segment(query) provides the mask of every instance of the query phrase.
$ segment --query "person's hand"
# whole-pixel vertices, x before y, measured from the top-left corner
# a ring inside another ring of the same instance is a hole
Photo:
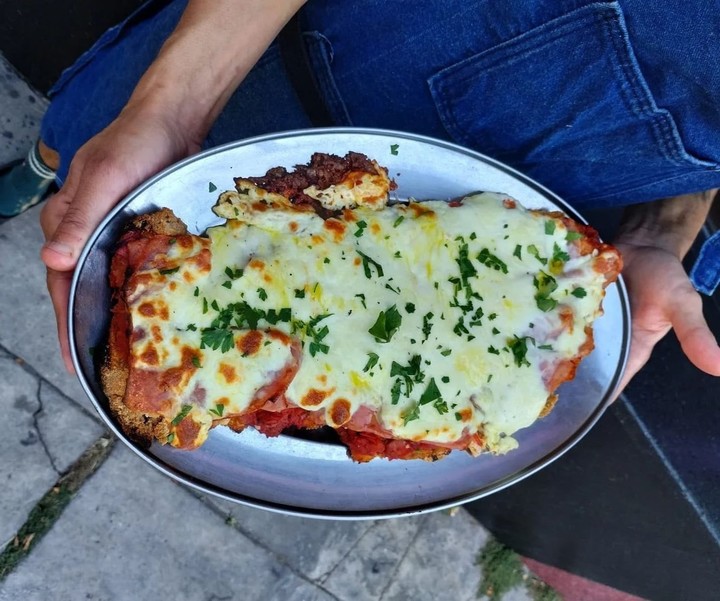
[[[73,372],[67,332],[67,307],[72,274],[84,245],[95,228],[120,199],[140,183],[169,164],[199,149],[199,141],[183,137],[181,128],[174,127],[169,117],[147,111],[126,107],[116,120],[79,150],[72,161],[67,179],[60,191],[47,201],[41,212],[40,221],[46,241],[40,255],[47,268],[47,283],[56,316],[61,353],[68,372]]]
[[[720,377],[720,349],[703,316],[702,299],[693,287],[677,255],[659,246],[637,244],[630,242],[615,242],[623,256],[624,265],[623,274],[629,292],[632,316],[631,348],[626,371],[618,389],[618,394],[648,360],[654,347],[672,328],[677,336],[684,352],[690,361],[701,370]]]

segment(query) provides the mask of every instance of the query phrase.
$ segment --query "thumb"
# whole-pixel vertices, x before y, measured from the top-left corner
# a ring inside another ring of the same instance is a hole
[[[129,191],[134,183],[124,176],[116,166],[108,165],[107,162],[96,165],[85,164],[83,169],[76,169],[70,176],[66,185],[53,197],[49,199],[41,215],[41,223],[47,240],[41,251],[41,259],[49,269],[57,271],[68,271],[74,268],[85,244],[97,226],[117,202],[121,198]],[[81,176],[80,171],[87,175],[80,186],[76,184]]]

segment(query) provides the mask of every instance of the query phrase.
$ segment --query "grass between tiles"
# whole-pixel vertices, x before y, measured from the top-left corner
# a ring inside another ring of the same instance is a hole
[[[85,482],[103,463],[108,456],[115,442],[114,435],[107,433],[99,437],[40,500],[31,511],[26,521],[13,538],[0,553],[0,582],[25,558],[29,555],[34,547],[51,528]]]
[[[481,567],[483,576],[478,592],[479,597],[485,597],[493,601],[501,601],[506,593],[515,588],[524,585],[529,595],[536,601],[561,601],[560,597],[553,589],[536,577],[529,573],[516,553],[492,537],[478,555],[477,564]]]

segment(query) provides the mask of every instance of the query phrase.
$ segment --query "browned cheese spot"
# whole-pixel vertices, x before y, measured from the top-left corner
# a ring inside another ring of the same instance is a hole
[[[407,206],[412,212],[416,218],[425,217],[435,217],[436,215],[434,211],[421,205],[420,203],[411,203]]]
[[[301,398],[301,404],[307,406],[316,406],[321,404],[329,395],[331,391],[326,391],[312,388]]]
[[[335,242],[341,241],[344,236],[347,228],[346,224],[334,218],[330,218],[324,221],[324,228],[331,232],[331,233]]]
[[[179,247],[183,249],[188,250],[192,248],[194,244],[192,236],[186,235],[176,236],[176,243]]]
[[[151,332],[153,340],[158,343],[162,341],[163,339],[161,328],[157,325],[152,325],[151,328]]]
[[[337,427],[347,422],[351,416],[350,410],[351,406],[348,400],[342,398],[335,400],[330,411],[330,416],[333,422]]]
[[[257,353],[260,348],[263,337],[263,333],[257,330],[252,330],[237,340],[236,345],[238,349],[242,354],[244,356],[250,356]]]
[[[237,373],[235,367],[229,364],[225,363],[220,363],[219,370],[224,379],[225,379],[226,383],[231,384],[238,380]]]
[[[473,413],[471,409],[470,408],[466,408],[461,410],[457,413],[461,416],[461,421],[466,422],[470,421],[472,417]]]
[[[157,351],[152,343],[149,343],[141,354],[140,358],[145,364],[150,365],[158,365],[159,359]]]
[[[151,317],[155,315],[155,309],[154,305],[150,302],[144,302],[137,308],[140,314],[147,317]]]
[[[193,257],[191,257],[188,261],[196,264],[199,271],[202,272],[209,272],[211,268],[211,260],[212,258],[210,250],[204,247],[200,252]]]

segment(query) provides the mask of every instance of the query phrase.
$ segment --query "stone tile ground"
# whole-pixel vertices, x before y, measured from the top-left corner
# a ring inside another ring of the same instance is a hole
[[[32,144],[37,138],[41,120],[47,106],[47,101],[24,82],[0,53],[0,109],[0,163],[0,167],[20,157],[24,157]]]

